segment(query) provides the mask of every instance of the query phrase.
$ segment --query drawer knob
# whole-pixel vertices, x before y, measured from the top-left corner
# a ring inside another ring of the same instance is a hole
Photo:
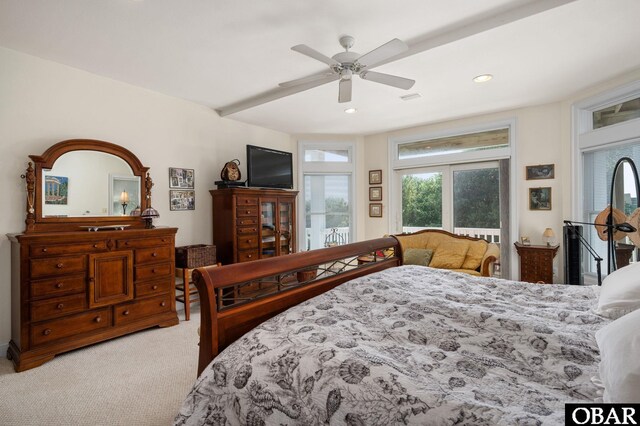
[[[153,252],[152,255],[152,257],[157,257],[158,254],[155,252]]]
[[[56,307],[58,309],[62,309],[64,308],[64,304],[63,303],[59,303]]]
[[[60,282],[56,284],[55,287],[59,289],[63,287],[63,283]]]
[[[93,247],[94,248],[98,248],[98,244],[94,244]]]
[[[42,251],[43,252],[47,252],[48,251],[47,248],[43,248]]]
[[[96,323],[100,323],[101,321],[101,316],[97,316],[94,320]]]
[[[127,316],[128,315],[130,314],[129,310],[125,310],[124,312],[123,310],[123,315]]]
[[[129,245],[131,244],[127,241],[126,240],[125,245]]]
[[[160,304],[161,307],[165,307],[166,306],[166,302],[164,301],[163,300]]]
[[[161,239],[162,242],[166,242],[167,240],[163,238],[164,239]]]
[[[153,269],[150,271],[154,274],[157,272],[155,271],[157,270]]]
[[[250,210],[246,210],[246,214],[250,214]]]
[[[253,256],[250,254],[246,256],[248,257],[246,258],[250,258]]]
[[[152,288],[152,290],[157,290],[158,288],[158,286],[157,285],[153,285]]]
[[[47,328],[47,330],[46,328],[43,332],[43,335],[47,336],[51,334],[52,330]]]
[[[64,266],[63,263],[59,263],[55,266],[59,269],[62,268]]]
[[[248,243],[251,243],[252,241],[253,240],[249,239],[245,241]]]

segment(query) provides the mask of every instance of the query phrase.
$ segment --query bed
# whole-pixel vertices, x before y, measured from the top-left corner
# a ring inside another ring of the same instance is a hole
[[[400,266],[396,239],[386,238],[263,261],[252,262],[252,269],[238,265],[198,270],[195,277],[201,296],[202,326],[199,377],[175,420],[175,425],[206,424],[288,425],[337,424],[359,425],[380,424],[563,424],[565,402],[592,402],[600,395],[591,378],[597,374],[600,357],[594,334],[609,321],[593,312],[597,298],[593,288],[559,285],[539,285],[480,277],[420,266]],[[255,289],[262,279],[273,284],[273,289]],[[312,271],[311,275],[297,274],[301,271]]]

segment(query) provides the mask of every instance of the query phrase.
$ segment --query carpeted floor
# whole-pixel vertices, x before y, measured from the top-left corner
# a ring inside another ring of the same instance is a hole
[[[12,426],[41,425],[128,425],[170,425],[184,398],[195,381],[197,372],[198,342],[197,328],[201,324],[197,307],[189,322],[182,321],[183,315],[180,311],[181,324],[166,328],[154,328],[56,356],[53,360],[39,367],[20,373],[14,372],[11,362],[2,356],[0,360],[0,425]]]

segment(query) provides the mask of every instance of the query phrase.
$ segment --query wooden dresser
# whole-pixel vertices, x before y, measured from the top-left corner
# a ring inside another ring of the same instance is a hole
[[[224,264],[236,263],[289,254],[296,251],[296,201],[297,191],[273,189],[229,188],[210,191],[213,201],[213,240],[217,250],[218,261]]]
[[[97,140],[77,139],[55,143],[41,155],[32,155],[24,176],[26,186],[26,227],[23,233],[10,234],[12,271],[11,276],[11,338],[7,354],[17,372],[36,367],[52,359],[57,354],[154,326],[170,326],[178,323],[175,302],[174,264],[176,228],[155,228],[151,220],[158,214],[151,206],[151,190],[153,183],[148,171],[134,154],[119,145]]]
[[[520,257],[520,280],[533,283],[544,283],[549,284],[553,283],[553,260],[560,246],[556,245],[551,246],[531,245],[527,246],[516,242],[515,246]]]
[[[12,339],[8,352],[17,372],[33,368],[53,358],[56,354],[153,326],[170,326],[178,323],[175,305],[174,270],[174,238],[177,228],[145,229],[91,232],[69,232],[9,235],[12,245]]]

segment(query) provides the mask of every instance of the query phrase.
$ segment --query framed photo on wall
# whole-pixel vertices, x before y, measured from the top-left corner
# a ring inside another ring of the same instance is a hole
[[[370,187],[369,190],[369,201],[382,201],[382,187]]]
[[[174,168],[169,167],[169,187],[171,188],[190,189],[194,189],[194,176],[195,174],[194,169]]]
[[[382,170],[370,170],[369,173],[369,184],[372,185],[378,184],[382,184]]]
[[[369,206],[369,216],[372,217],[382,217],[382,203],[370,203]]]
[[[554,179],[555,169],[555,164],[546,164],[544,165],[526,166],[526,180],[547,179]]]
[[[540,188],[529,188],[529,206],[530,210],[551,210],[552,206],[552,187],[542,187]]]
[[[191,210],[195,210],[195,190],[170,190],[170,210],[173,211]]]

